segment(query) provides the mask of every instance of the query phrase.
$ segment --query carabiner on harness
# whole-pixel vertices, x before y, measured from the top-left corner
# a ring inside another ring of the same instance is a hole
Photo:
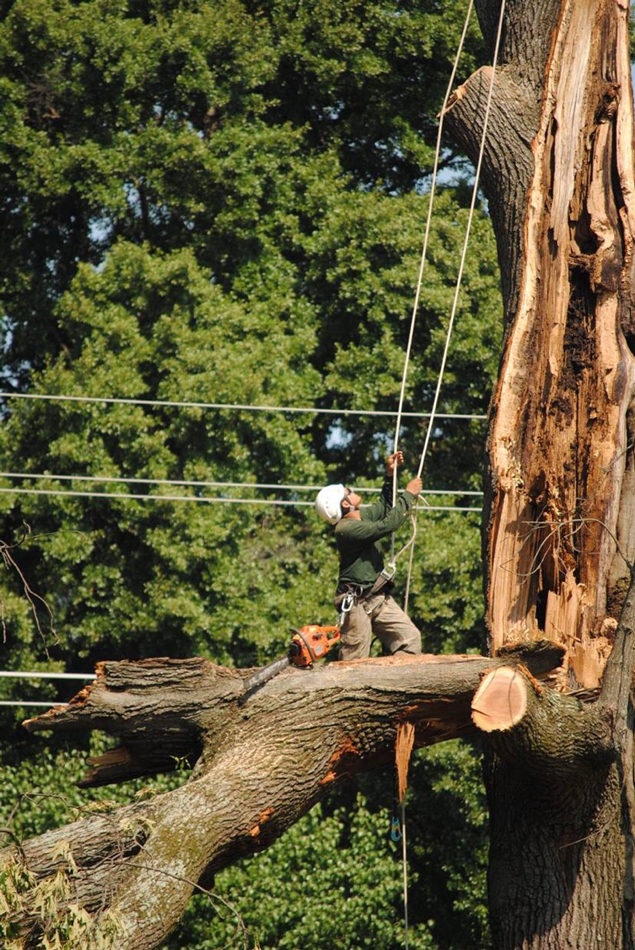
[[[387,582],[392,580],[396,572],[396,562],[392,561],[385,566],[381,572],[381,576],[385,578]]]
[[[340,612],[338,622],[338,627],[342,628],[347,615],[351,610],[355,602],[355,595],[349,592],[345,594],[340,606]]]

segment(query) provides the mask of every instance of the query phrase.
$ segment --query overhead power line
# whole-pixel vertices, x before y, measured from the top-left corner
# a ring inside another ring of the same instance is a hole
[[[27,701],[0,701],[0,707],[51,707],[65,705],[65,703],[57,702]]]
[[[276,413],[325,414],[339,417],[356,416],[372,416],[397,417],[399,412],[390,410],[362,410],[314,407],[300,407],[247,404],[144,399],[121,397],[100,397],[28,393],[0,392],[0,398],[15,399],[43,400],[65,402],[140,405],[153,407],[190,408],[216,410],[233,410]],[[484,420],[488,417],[484,414],[466,413],[435,413],[435,419]],[[400,416],[412,418],[430,418],[431,412],[401,412]]]
[[[6,670],[0,672],[0,678],[8,678],[30,680],[36,679],[57,680],[77,680],[85,682],[96,680],[96,674],[92,673],[73,673],[53,671],[14,671]],[[5,707],[53,707],[63,705],[67,705],[63,702],[39,701],[4,700],[0,702],[0,706]]]
[[[8,488],[0,487],[0,494],[18,494],[117,499],[131,501],[178,502],[204,504],[236,504],[289,507],[314,507],[314,501],[274,499],[242,498],[195,496],[188,496],[136,493],[95,492],[66,489],[42,489]],[[453,512],[464,511],[481,512],[481,508],[465,506],[424,506],[419,511],[440,511]]]
[[[76,680],[94,680],[97,674],[91,673],[75,673],[52,671],[14,671],[8,670],[6,671],[0,671],[0,677],[9,678],[32,679],[53,679]]]
[[[162,479],[117,476],[71,475],[64,474],[0,472],[0,477],[58,481],[76,481],[98,483],[111,483],[157,485],[175,485],[186,487],[244,488],[249,489],[293,491],[319,491],[322,485],[304,484],[291,484],[225,481]],[[483,491],[463,490],[451,490],[431,489],[426,494],[457,496],[483,496]],[[356,491],[361,494],[377,493],[377,488],[370,488],[357,488]]]

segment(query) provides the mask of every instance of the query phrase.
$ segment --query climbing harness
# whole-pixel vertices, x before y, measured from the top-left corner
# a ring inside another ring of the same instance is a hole
[[[352,593],[346,593],[344,596],[340,605],[340,611],[338,621],[338,625],[341,629],[343,628],[347,617],[355,603],[355,595]]]
[[[382,592],[385,587],[393,587],[392,581],[395,571],[395,565],[390,563],[379,573],[374,583],[368,589],[354,585],[350,585],[335,598],[335,605],[339,610],[338,627],[343,629],[346,618],[355,604],[370,601],[373,596]],[[366,612],[372,613],[372,609]]]

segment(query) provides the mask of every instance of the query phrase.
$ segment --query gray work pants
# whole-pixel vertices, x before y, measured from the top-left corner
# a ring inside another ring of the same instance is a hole
[[[341,632],[340,660],[349,660],[368,657],[370,654],[371,640],[374,634],[391,655],[399,651],[412,654],[421,653],[421,634],[412,622],[391,596],[380,592],[360,602],[356,600],[350,611],[345,614]]]

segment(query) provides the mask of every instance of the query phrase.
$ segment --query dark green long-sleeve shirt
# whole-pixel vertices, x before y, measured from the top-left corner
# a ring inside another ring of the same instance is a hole
[[[384,565],[383,557],[377,542],[399,528],[405,520],[414,500],[414,496],[406,490],[397,498],[396,505],[392,507],[392,477],[388,476],[384,482],[379,500],[369,507],[360,510],[360,519],[342,518],[335,526],[335,534],[340,560],[338,591],[343,590],[348,584],[366,588],[372,586]]]

